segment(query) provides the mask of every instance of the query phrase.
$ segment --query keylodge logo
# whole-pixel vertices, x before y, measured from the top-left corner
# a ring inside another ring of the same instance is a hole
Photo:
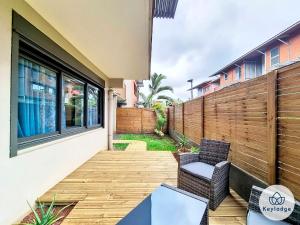
[[[285,201],[285,197],[283,197],[279,194],[281,193],[275,192],[273,196],[271,197],[269,197],[269,201],[271,205],[283,205]]]

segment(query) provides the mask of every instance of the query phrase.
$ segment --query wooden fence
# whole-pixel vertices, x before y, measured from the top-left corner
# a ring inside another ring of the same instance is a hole
[[[117,108],[116,119],[116,133],[133,133],[137,134],[144,133],[153,133],[154,129],[155,129],[156,119],[156,115],[154,111],[149,109],[129,108]]]
[[[195,143],[199,143],[203,137],[211,139],[225,140],[231,143],[230,159],[234,165],[251,174],[262,181],[268,184],[280,183],[290,188],[299,200],[300,197],[300,64],[298,63],[269,73],[255,79],[232,85],[210,94],[176,106],[169,109],[169,133],[183,134]]]

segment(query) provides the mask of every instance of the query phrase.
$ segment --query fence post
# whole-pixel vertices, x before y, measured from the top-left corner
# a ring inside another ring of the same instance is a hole
[[[267,140],[268,146],[267,158],[268,160],[268,173],[267,178],[269,184],[275,184],[276,182],[276,166],[277,144],[277,124],[276,120],[277,114],[277,101],[276,97],[277,83],[277,70],[276,70],[268,74],[267,75],[267,134],[268,142]]]
[[[184,105],[186,104],[182,103],[182,134],[185,135],[184,128]]]
[[[144,133],[143,126],[143,110],[145,109],[140,109],[141,111],[141,133],[143,134]]]
[[[203,95],[200,99],[200,142],[204,137],[204,97]]]
[[[173,134],[175,131],[175,104],[173,107]]]

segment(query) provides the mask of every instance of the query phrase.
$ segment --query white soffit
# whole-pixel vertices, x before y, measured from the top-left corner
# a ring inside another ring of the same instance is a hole
[[[139,79],[148,79],[150,72],[151,43],[152,31],[152,0],[25,0],[30,5],[85,56],[110,78]]]

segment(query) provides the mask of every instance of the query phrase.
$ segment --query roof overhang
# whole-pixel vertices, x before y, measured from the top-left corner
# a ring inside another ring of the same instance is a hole
[[[212,82],[210,79],[209,81],[205,81],[187,90],[188,91],[196,89],[202,88],[206,86]]]
[[[155,3],[154,10],[154,17],[161,18],[174,18],[178,2],[178,0],[154,0],[154,5]]]
[[[109,78],[120,78],[136,80],[148,79],[150,74],[151,52],[152,30],[154,5],[152,0],[60,0],[25,0],[30,5],[60,33]]]
[[[208,85],[215,83],[218,83],[216,82],[220,81],[220,77],[217,78],[212,80],[205,81],[187,90],[188,91],[196,89],[203,88]]]

